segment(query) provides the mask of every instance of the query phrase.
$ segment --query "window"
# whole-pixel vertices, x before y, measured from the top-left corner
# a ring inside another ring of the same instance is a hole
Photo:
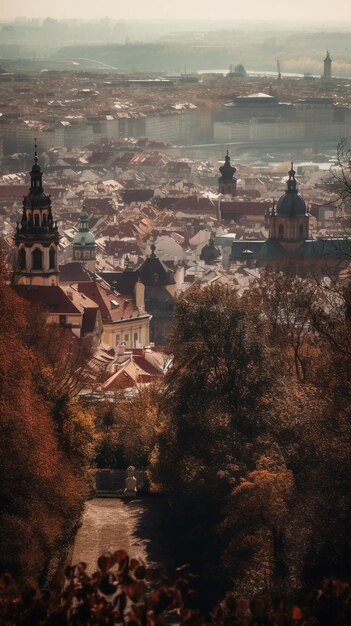
[[[129,342],[129,334],[125,334],[124,336],[124,340],[126,344]]]
[[[278,228],[278,233],[279,237],[283,237],[284,235],[284,227],[281,223]]]
[[[54,248],[50,248],[49,253],[49,268],[51,269],[55,269],[56,267],[56,255],[55,250]]]
[[[39,222],[39,215],[37,212],[34,216],[34,224],[35,228],[39,228],[40,223]]]
[[[35,270],[41,270],[42,268],[42,261],[43,255],[42,251],[38,248],[35,248],[33,252],[32,253],[32,269]]]
[[[22,270],[26,268],[26,253],[25,248],[21,248],[19,251],[18,256],[18,266],[20,270]]]
[[[138,340],[138,332],[134,332],[134,339],[133,337],[134,348],[138,347],[137,346]]]
[[[121,335],[117,334],[115,336],[115,345],[118,346],[120,342],[120,336]]]
[[[61,327],[65,327],[67,323],[67,319],[66,315],[60,315],[59,318],[59,323]]]

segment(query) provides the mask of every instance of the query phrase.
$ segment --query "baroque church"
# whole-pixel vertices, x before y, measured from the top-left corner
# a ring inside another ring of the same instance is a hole
[[[233,266],[244,263],[252,267],[259,267],[270,266],[284,271],[303,275],[313,272],[323,273],[342,269],[343,262],[351,258],[351,241],[344,238],[311,239],[309,228],[309,220],[310,216],[304,199],[298,190],[296,173],[291,162],[291,168],[288,173],[286,192],[280,197],[277,203],[272,206],[267,215],[269,233],[267,240],[232,240],[229,261],[229,265]]]

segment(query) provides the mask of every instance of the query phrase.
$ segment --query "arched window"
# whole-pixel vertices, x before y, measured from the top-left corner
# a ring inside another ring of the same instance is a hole
[[[280,237],[284,237],[284,226],[281,224],[279,224],[278,231],[278,236]]]
[[[39,228],[40,223],[39,222],[39,215],[37,212],[34,216],[34,226],[35,228]]]
[[[49,268],[52,269],[56,269],[56,253],[54,248],[50,248],[49,253]]]
[[[20,248],[18,255],[18,266],[20,270],[22,270],[26,268],[26,252],[25,248]]]
[[[42,251],[38,248],[37,249],[36,247],[32,253],[32,269],[35,270],[41,270],[42,268],[42,263],[43,255]]]
[[[304,231],[303,224],[300,224],[299,227],[299,237],[303,237],[304,233]]]

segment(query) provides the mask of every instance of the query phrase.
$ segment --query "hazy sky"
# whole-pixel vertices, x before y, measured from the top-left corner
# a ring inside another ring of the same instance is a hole
[[[351,21],[351,0],[255,0],[215,2],[214,0],[144,0],[100,0],[96,1],[82,0],[35,0],[31,2],[27,0],[1,0],[1,6],[0,19],[11,19],[17,16],[68,18],[74,17],[85,18],[101,18],[107,16],[113,19],[175,18],[182,19],[190,18],[209,19],[217,18],[223,20],[226,16],[230,19],[287,20],[295,21],[306,20],[322,20],[326,27],[328,21]]]

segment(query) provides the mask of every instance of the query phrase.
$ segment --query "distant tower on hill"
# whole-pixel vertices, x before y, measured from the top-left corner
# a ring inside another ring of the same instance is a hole
[[[236,171],[235,167],[231,166],[230,161],[229,151],[227,149],[227,154],[225,158],[225,164],[219,168],[221,175],[218,180],[219,185],[218,189],[220,194],[229,194],[235,197],[236,191],[237,180],[234,175]]]
[[[17,226],[14,237],[15,253],[13,280],[16,284],[47,286],[58,285],[57,251],[59,240],[59,235],[57,225],[53,220],[50,196],[45,194],[42,182],[42,172],[38,163],[37,148],[35,143],[34,163],[30,172],[31,184],[29,191],[23,200],[23,209],[21,222]]]
[[[90,271],[95,271],[96,255],[96,246],[95,237],[89,228],[89,216],[85,209],[84,205],[79,217],[79,229],[73,240],[73,260],[84,264]]]
[[[326,58],[324,60],[324,70],[323,77],[322,77],[324,81],[330,81],[332,77],[331,67],[332,65],[332,60],[330,56],[329,50],[327,50]]]

